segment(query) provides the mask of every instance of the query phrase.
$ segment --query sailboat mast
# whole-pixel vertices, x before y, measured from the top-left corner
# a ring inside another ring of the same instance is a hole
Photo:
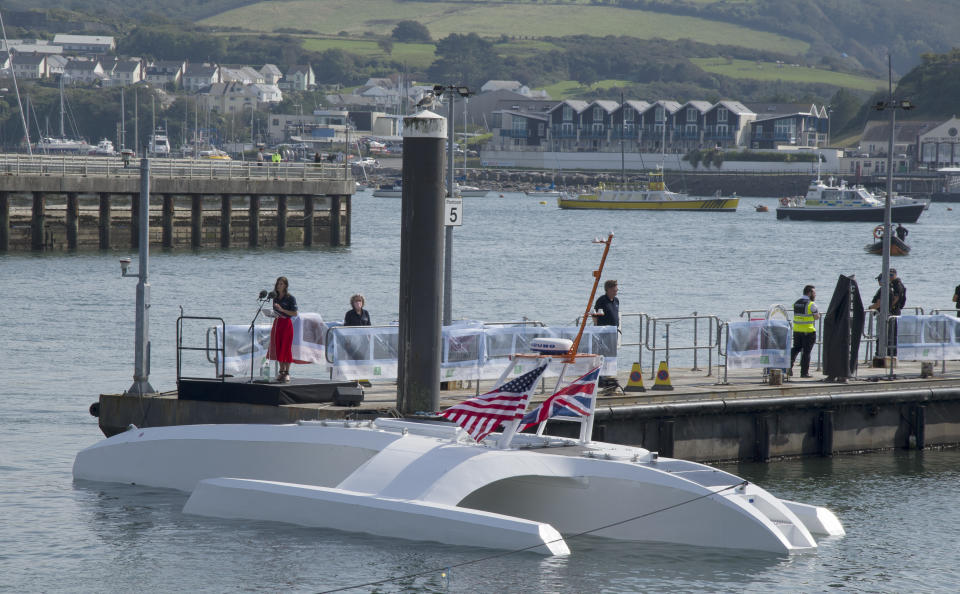
[[[64,119],[64,93],[63,82],[64,76],[65,75],[61,74],[60,81],[60,128],[59,135],[61,139],[66,138],[65,134]]]

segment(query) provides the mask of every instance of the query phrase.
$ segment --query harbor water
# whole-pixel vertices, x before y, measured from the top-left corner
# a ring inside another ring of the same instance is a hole
[[[672,546],[618,543],[584,537],[571,540],[572,557],[548,558],[395,540],[274,524],[183,516],[184,493],[124,485],[73,483],[70,469],[76,452],[104,438],[87,410],[99,393],[124,391],[132,383],[135,279],[120,277],[118,258],[137,254],[92,252],[0,255],[0,283],[9,299],[0,319],[0,592],[322,591],[386,580],[354,591],[407,592],[472,592],[803,591],[849,590],[875,592],[955,591],[960,580],[960,559],[955,534],[960,515],[954,500],[960,485],[960,451],[893,452],[724,467],[785,498],[830,507],[843,521],[848,536],[823,541],[815,554],[781,556]],[[494,321],[530,319],[567,326],[585,311],[590,284],[602,250],[590,239],[616,233],[603,277],[619,279],[622,311],[681,317],[696,311],[732,320],[745,310],[793,303],[804,284],[815,284],[824,309],[839,274],[857,275],[865,301],[874,293],[881,260],[862,251],[871,238],[872,224],[775,221],[774,199],[743,199],[736,213],[569,211],[515,193],[464,199],[464,226],[454,229],[454,318]],[[284,274],[303,311],[317,312],[329,320],[341,320],[353,293],[364,293],[374,324],[396,321],[401,201],[360,193],[353,200],[352,245],[339,248],[175,251],[154,250],[150,258],[152,366],[150,380],[155,389],[175,387],[175,325],[180,305],[190,315],[223,317],[227,323],[248,324],[256,310],[258,293]],[[960,213],[935,203],[910,230],[911,256],[892,261],[908,289],[908,305],[948,309],[958,277],[952,254]],[[753,204],[769,204],[769,213],[754,212]],[[294,375],[309,376],[310,369],[294,368]]]

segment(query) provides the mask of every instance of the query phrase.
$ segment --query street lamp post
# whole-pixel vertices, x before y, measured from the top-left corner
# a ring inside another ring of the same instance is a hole
[[[914,107],[909,100],[894,100],[892,84],[892,68],[889,53],[888,56],[888,100],[875,103],[874,109],[881,111],[887,110],[890,114],[890,132],[888,141],[887,162],[887,184],[884,208],[884,221],[882,245],[881,300],[878,312],[878,354],[885,362],[889,352],[889,333],[888,322],[890,311],[890,255],[892,216],[892,202],[893,184],[892,180],[893,166],[893,155],[895,135],[895,114],[897,109],[909,110]]]
[[[447,154],[448,158],[447,169],[447,193],[450,198],[454,198],[454,106],[455,96],[466,98],[473,94],[466,86],[448,85],[436,85],[433,89],[434,96],[439,99],[446,92],[448,96],[448,127]],[[443,312],[442,321],[443,325],[450,325],[452,317],[452,225],[447,225],[445,230],[444,253],[444,281]]]

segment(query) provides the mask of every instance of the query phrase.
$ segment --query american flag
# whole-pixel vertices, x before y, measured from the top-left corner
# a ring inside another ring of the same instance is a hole
[[[503,384],[489,392],[448,408],[439,415],[460,425],[477,441],[481,441],[503,423],[521,418],[528,403],[530,394],[547,365],[545,364]]]
[[[537,407],[524,415],[521,421],[521,430],[533,425],[538,424],[556,416],[581,417],[589,416],[594,407],[593,402],[599,377],[600,367],[597,367],[572,382],[552,395]]]

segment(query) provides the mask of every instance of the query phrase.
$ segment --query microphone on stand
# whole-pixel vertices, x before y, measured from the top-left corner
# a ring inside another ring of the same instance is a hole
[[[265,290],[261,290],[259,293],[258,299],[262,300],[268,297],[268,292]]]
[[[266,296],[270,299],[276,299],[277,297],[278,296],[276,291],[270,291],[268,295]]]

